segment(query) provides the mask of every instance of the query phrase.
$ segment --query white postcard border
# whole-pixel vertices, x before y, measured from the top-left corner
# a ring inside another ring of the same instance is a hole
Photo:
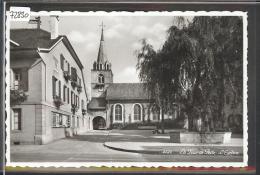
[[[48,16],[52,15],[65,16],[129,16],[239,16],[243,17],[243,162],[11,162],[10,157],[10,85],[10,75],[9,71],[10,67],[10,20],[9,12],[7,10],[6,15],[6,58],[6,78],[5,80],[7,84],[6,89],[6,110],[7,118],[5,123],[7,135],[6,136],[6,166],[11,167],[77,167],[75,168],[84,167],[100,167],[104,166],[109,167],[157,167],[161,166],[166,167],[231,167],[244,167],[248,166],[248,109],[247,105],[248,93],[248,87],[247,83],[248,81],[247,68],[248,62],[247,58],[248,52],[248,29],[247,12],[237,11],[212,11],[208,12],[204,11],[175,11],[171,12],[167,11],[154,11],[144,12],[140,11],[132,12],[127,12],[123,11],[119,12],[113,11],[114,12],[97,11],[83,12],[73,11],[75,12],[67,11],[63,12],[59,11],[49,11],[31,12],[30,16]]]

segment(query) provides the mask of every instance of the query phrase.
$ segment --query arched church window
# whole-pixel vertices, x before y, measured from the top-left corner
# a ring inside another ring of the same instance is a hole
[[[122,106],[119,104],[118,103],[115,107],[115,121],[122,121]]]
[[[104,69],[102,68],[102,64],[99,64],[99,65],[100,70]]]
[[[104,76],[103,74],[99,74],[98,78],[98,82],[101,84],[104,84],[105,81]]]
[[[135,104],[134,107],[134,120],[141,120],[141,105],[139,104]]]

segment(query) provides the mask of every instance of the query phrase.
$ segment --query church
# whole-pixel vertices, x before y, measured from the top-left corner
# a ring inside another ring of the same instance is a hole
[[[88,112],[92,119],[92,129],[105,129],[120,128],[130,123],[135,123],[147,121],[158,122],[160,119],[160,115],[151,111],[149,107],[150,101],[148,94],[144,87],[144,83],[113,83],[113,76],[112,65],[109,61],[106,53],[104,48],[105,46],[104,31],[102,26],[100,41],[99,49],[98,51],[97,60],[93,62],[93,67],[91,71],[91,100],[88,105]],[[166,119],[170,117],[174,117],[175,118],[177,114],[174,116],[165,116]]]

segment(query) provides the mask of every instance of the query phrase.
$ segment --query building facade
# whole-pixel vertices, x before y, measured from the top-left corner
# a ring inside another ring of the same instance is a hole
[[[50,17],[50,23],[54,24],[52,33],[39,28],[23,29],[12,29],[10,35],[10,66],[11,112],[11,143],[16,144],[44,144],[57,139],[72,136],[87,131],[89,128],[90,119],[87,114],[87,104],[88,100],[83,73],[83,66],[80,60],[66,36],[58,35],[57,31],[57,19],[54,17]],[[22,93],[25,97],[24,100],[20,101]]]

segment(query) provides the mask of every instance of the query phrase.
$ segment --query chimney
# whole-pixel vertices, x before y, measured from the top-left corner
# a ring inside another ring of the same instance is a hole
[[[50,27],[51,39],[56,39],[58,36],[59,35],[58,30],[58,26],[59,16],[50,16]]]

